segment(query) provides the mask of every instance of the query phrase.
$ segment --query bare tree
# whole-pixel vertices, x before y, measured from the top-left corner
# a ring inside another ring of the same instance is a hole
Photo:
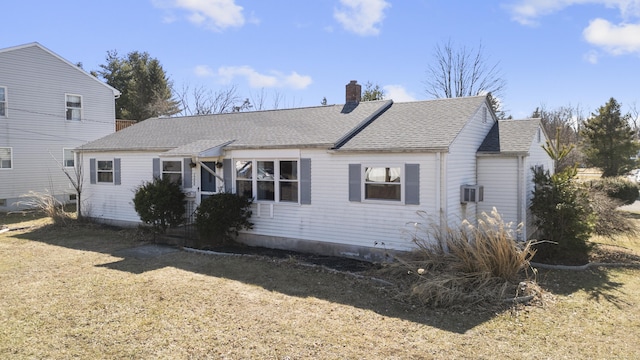
[[[640,127],[639,129],[640,123],[639,125],[640,117],[640,110],[638,110],[636,102],[633,102],[633,103],[628,114],[628,118],[631,126],[634,131],[635,137],[636,140],[640,140]]]
[[[556,138],[554,145],[558,148],[564,147],[573,149],[556,164],[556,171],[561,171],[567,167],[572,166],[583,161],[583,156],[578,145],[580,141],[579,135],[580,131],[580,126],[585,120],[584,112],[580,106],[562,106],[555,109],[547,109],[543,104],[532,113],[532,118],[540,118],[543,127],[548,136]]]
[[[76,207],[77,219],[81,220],[83,216],[82,209],[83,178],[84,174],[83,169],[83,157],[82,153],[74,153],[74,166],[71,168],[59,160],[50,152],[50,155],[55,162],[56,162],[58,166],[63,172],[70,182],[76,193]]]
[[[181,105],[182,112],[179,114],[184,116],[195,115],[203,115],[228,113],[236,111],[245,111],[251,109],[251,104],[248,98],[243,98],[238,94],[237,87],[233,85],[215,92],[206,89],[203,85],[191,88],[189,84],[183,85],[182,89],[177,93],[177,97]]]
[[[484,54],[482,44],[476,49],[464,47],[454,49],[453,45],[450,40],[442,45],[438,44],[435,48],[434,60],[427,68],[426,93],[436,98],[449,98],[482,95],[490,93],[495,97],[500,97],[506,86],[506,82],[502,77],[499,67],[499,63],[490,64]]]

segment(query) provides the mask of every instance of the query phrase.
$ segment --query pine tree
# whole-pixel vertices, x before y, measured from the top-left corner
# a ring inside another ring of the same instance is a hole
[[[634,132],[630,126],[628,120],[628,115],[621,116],[620,106],[613,97],[605,105],[600,107],[597,113],[592,114],[592,117],[585,122],[581,132],[583,143],[583,150],[587,160],[590,164],[602,170],[602,177],[614,177],[625,173],[631,169],[636,162],[631,157],[636,155],[640,147],[634,140]]]

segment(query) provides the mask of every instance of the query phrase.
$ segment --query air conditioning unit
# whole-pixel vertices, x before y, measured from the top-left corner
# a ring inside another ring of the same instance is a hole
[[[464,204],[467,203],[473,202],[475,203],[483,201],[483,195],[484,190],[483,186],[477,185],[462,185],[460,188],[460,202]]]

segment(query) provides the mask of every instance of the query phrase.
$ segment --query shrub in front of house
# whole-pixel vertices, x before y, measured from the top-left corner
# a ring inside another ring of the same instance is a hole
[[[222,246],[235,241],[239,231],[245,229],[251,229],[253,225],[249,220],[252,214],[251,208],[252,199],[232,193],[219,193],[206,198],[201,202],[196,211],[196,227],[198,231],[201,246],[208,247]]]
[[[594,230],[597,219],[596,213],[593,209],[587,186],[576,182],[577,169],[573,167],[551,175],[548,171],[534,169],[534,180],[535,188],[530,208],[531,212],[535,217],[534,222],[537,228],[536,261],[551,262],[560,262],[568,264],[585,264],[588,260],[588,254],[591,247],[589,240]]]
[[[147,224],[152,225],[156,232],[164,233],[168,227],[174,227],[184,223],[185,217],[185,196],[179,184],[171,181],[169,179],[155,178],[153,181],[144,183],[136,189],[135,195],[133,200],[135,209],[142,221]]]
[[[604,192],[611,198],[620,200],[622,205],[627,205],[632,204],[639,198],[639,192],[638,185],[625,179],[619,178],[604,178],[590,182],[591,189]]]

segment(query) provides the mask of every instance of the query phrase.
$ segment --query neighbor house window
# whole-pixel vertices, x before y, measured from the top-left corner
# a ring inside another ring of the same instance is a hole
[[[401,201],[402,192],[401,191],[401,167],[365,167],[364,186],[365,199],[370,200],[384,200]]]
[[[5,87],[0,86],[0,117],[6,117],[7,115],[7,88]]]
[[[0,147],[0,169],[12,169],[12,148],[8,147]]]
[[[63,166],[66,167],[74,167],[74,155],[72,151],[72,149],[65,149],[67,148],[63,149]]]
[[[97,183],[113,183],[114,174],[113,169],[113,160],[97,160]]]
[[[182,161],[162,161],[162,178],[178,184],[182,184]]]
[[[236,162],[236,194],[254,198],[259,201],[299,202],[299,177],[298,160],[240,160]]]
[[[66,120],[81,120],[82,112],[82,96],[80,95],[66,94]]]

